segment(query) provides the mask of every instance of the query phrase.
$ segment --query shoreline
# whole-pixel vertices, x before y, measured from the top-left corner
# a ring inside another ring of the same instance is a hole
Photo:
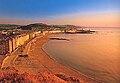
[[[49,58],[53,60],[57,63],[61,64],[61,65],[66,67],[74,71],[75,72],[76,72],[85,77],[88,79],[90,79],[97,82],[98,81],[100,80],[95,79],[84,74],[79,71],[78,70],[64,64],[58,61],[54,58],[50,56],[50,54],[46,52],[44,48],[43,49],[43,50],[47,55]]]
[[[102,83],[103,82],[99,80],[88,76],[82,73],[76,69],[73,68],[58,61],[54,58],[47,52],[45,51],[44,46],[46,44],[50,41],[48,36],[50,35],[47,36],[48,40],[49,41],[47,41],[42,45],[42,49],[50,59],[51,59],[57,63],[61,64],[61,65],[66,67],[71,70],[78,73],[87,79],[89,79],[98,83]],[[88,81],[88,83],[89,83],[89,82]]]
[[[14,64],[14,66],[18,71],[22,73],[25,72],[35,75],[42,73],[40,72],[44,72],[48,71],[54,74],[54,75],[59,74],[68,75],[66,76],[74,77],[86,83],[100,83],[102,82],[96,79],[92,78],[91,78],[83,74],[75,69],[65,65],[59,62],[50,56],[50,54],[46,52],[43,48],[43,47],[49,40],[48,36],[51,34],[46,35],[41,37],[37,37],[34,39],[34,43],[33,41],[32,44],[28,53],[29,57],[29,58],[26,59],[17,57]]]
[[[42,51],[45,52],[48,57],[57,63],[62,65],[62,66],[66,67],[71,70],[78,73],[87,79],[88,79],[95,82],[102,82],[98,80],[88,76],[73,68],[62,63],[58,61],[54,58],[51,56],[50,55],[50,54],[45,51],[44,46],[46,44],[50,41],[48,36],[50,35],[47,35],[47,39],[49,39],[44,43],[43,44],[41,47],[42,47]],[[78,76],[78,78],[79,78],[79,77]]]

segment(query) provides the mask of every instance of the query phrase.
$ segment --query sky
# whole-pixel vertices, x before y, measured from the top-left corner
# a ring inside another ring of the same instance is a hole
[[[120,0],[0,0],[0,23],[11,24],[24,24],[37,23],[41,22],[49,24],[70,24],[86,26],[107,26],[120,27],[120,23],[119,22],[120,18],[119,14],[120,14],[119,6],[120,4]]]

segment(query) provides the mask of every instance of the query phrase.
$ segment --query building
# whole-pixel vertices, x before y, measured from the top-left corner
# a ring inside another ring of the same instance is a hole
[[[0,55],[6,55],[4,54],[8,53],[9,47],[9,41],[7,37],[6,39],[4,39],[0,40]]]
[[[29,31],[25,31],[21,32],[18,33],[17,31],[17,34],[10,34],[8,35],[7,33],[3,34],[0,35],[0,55],[6,55],[7,53],[11,53],[16,49],[21,46],[25,46],[28,42],[40,34],[42,34],[42,32],[40,31],[33,32]],[[48,33],[48,31],[43,32],[46,33]]]

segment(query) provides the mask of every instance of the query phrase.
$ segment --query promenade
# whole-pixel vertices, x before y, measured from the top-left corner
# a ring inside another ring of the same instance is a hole
[[[63,65],[58,62],[50,57],[43,49],[42,47],[43,45],[44,44],[49,41],[47,34],[46,36],[43,36],[37,37],[33,40],[27,44],[23,52],[23,54],[27,54],[28,52],[28,57],[18,57],[17,55],[21,54],[19,48],[14,51],[11,56],[9,56],[3,61],[2,68],[11,67],[9,68],[14,67],[20,72],[18,73],[22,73],[26,72],[30,74],[36,75],[40,75],[41,73],[41,76],[43,72],[49,72],[55,75],[61,76],[63,77],[62,79],[66,77],[67,78],[66,76],[71,77],[71,79],[77,78],[78,79],[82,82],[80,83],[97,83],[99,82],[95,80],[86,76],[75,70],[69,67]]]

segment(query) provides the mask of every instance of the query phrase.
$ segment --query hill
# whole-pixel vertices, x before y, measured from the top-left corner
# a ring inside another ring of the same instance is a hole
[[[0,24],[0,27],[16,27],[21,25],[9,24]]]
[[[40,23],[33,23],[35,24],[31,24],[23,26],[18,27],[18,29],[27,30],[31,30],[35,28],[42,29],[44,29],[52,26],[46,24]]]

